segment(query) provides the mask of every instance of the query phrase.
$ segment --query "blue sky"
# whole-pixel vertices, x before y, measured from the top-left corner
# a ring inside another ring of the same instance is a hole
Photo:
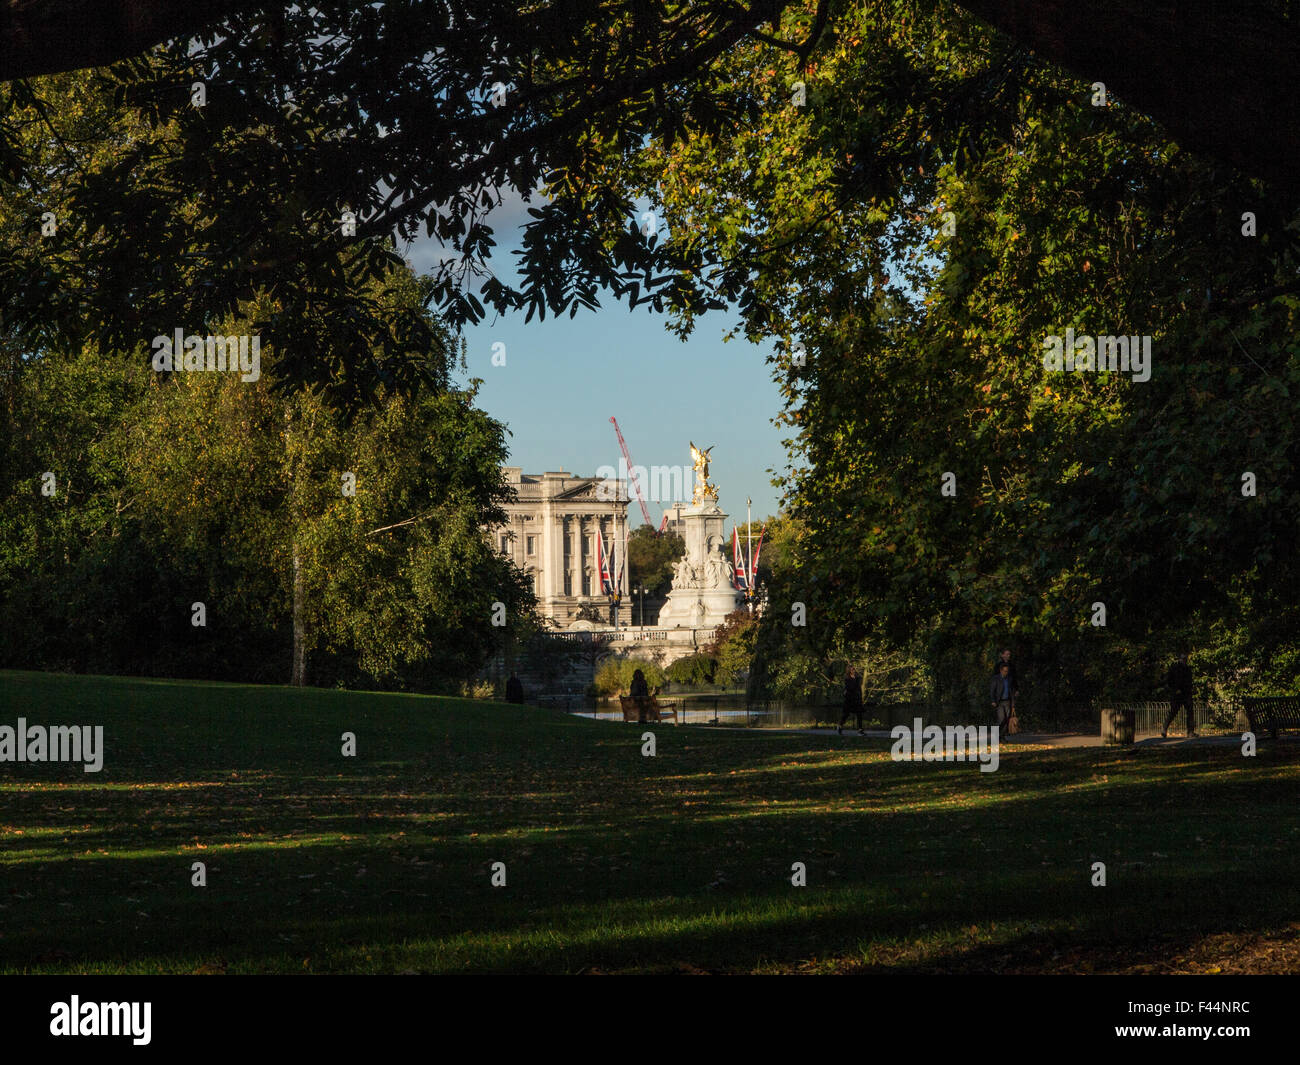
[[[754,518],[777,513],[779,496],[768,470],[783,471],[787,461],[779,429],[771,423],[782,405],[762,348],[741,339],[722,341],[735,316],[717,312],[700,320],[691,338],[684,343],[665,328],[666,317],[609,303],[598,311],[525,324],[523,314],[489,320],[468,330],[468,377],[482,378],[479,405],[510,428],[511,463],[530,473],[561,470],[593,477],[599,465],[617,466],[621,451],[609,416],[616,416],[636,465],[690,465],[689,441],[713,449],[710,479],[719,487],[719,503],[735,519],[744,520],[746,497],[752,497]],[[405,252],[416,269],[427,269],[441,249],[425,240]],[[494,218],[500,242],[493,267],[506,274],[507,227]],[[506,366],[492,366],[493,344],[505,343]],[[649,503],[652,519],[658,524],[664,504]],[[642,521],[635,500],[628,509],[634,525]]]

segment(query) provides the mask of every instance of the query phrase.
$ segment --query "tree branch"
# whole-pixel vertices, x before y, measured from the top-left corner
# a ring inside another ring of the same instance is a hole
[[[436,511],[432,510],[422,514],[418,515],[393,524],[373,529],[364,534],[368,537],[383,532],[410,525],[433,516]]]
[[[284,5],[263,0],[0,0],[0,81],[100,66],[141,54],[164,41],[191,36],[210,25],[231,16]]]
[[[1292,189],[1300,182],[1300,111],[1293,76],[1300,67],[1300,41],[1295,22],[1257,4],[1208,3],[1203,0],[1089,0],[957,0],[959,6],[1033,51],[1089,82],[1098,80],[1122,100],[1163,124],[1183,147],[1225,161],[1252,175]],[[0,81],[97,66],[141,54],[164,41],[187,37],[232,16],[284,10],[285,3],[272,0],[0,0]],[[732,20],[693,50],[628,82],[595,94],[559,121],[532,131],[543,138],[571,131],[611,102],[690,75],[751,32],[774,46],[798,50],[756,29],[779,18],[783,0],[757,0],[747,8],[734,6]],[[802,58],[805,63],[830,19],[830,0],[820,0]],[[486,171],[536,139],[512,138],[480,163]],[[423,210],[428,200],[413,203],[402,216]]]
[[[1279,296],[1300,292],[1300,280],[1287,283],[1275,285],[1265,289],[1236,298],[1227,302],[1226,307],[1232,309],[1238,309],[1251,306],[1264,301],[1273,299]]]
[[[545,144],[581,128],[585,122],[607,108],[616,106],[653,88],[687,76],[701,69],[746,36],[752,27],[770,18],[774,4],[769,0],[748,11],[744,21],[734,21],[710,36],[698,47],[632,78],[621,80],[587,97],[570,111],[547,123],[530,127],[497,141],[482,157],[448,172],[444,188],[463,188],[474,179],[486,180],[494,170],[537,144]],[[371,217],[358,231],[368,235],[385,234],[407,217],[421,213],[438,199],[436,191],[408,199],[394,208]]]

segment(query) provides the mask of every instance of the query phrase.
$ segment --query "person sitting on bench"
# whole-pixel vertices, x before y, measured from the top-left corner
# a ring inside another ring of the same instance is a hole
[[[638,723],[646,723],[646,710],[649,703],[650,695],[647,681],[642,670],[639,668],[634,671],[629,690],[629,694],[636,702],[638,713]]]

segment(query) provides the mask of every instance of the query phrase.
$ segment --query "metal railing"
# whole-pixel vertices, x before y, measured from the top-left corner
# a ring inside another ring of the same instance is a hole
[[[1171,706],[1170,700],[1116,702],[1103,700],[1097,703],[1099,714],[1101,709],[1112,709],[1121,711],[1132,710],[1135,714],[1135,730],[1137,734],[1159,732],[1168,716]],[[1197,728],[1203,728],[1211,722],[1213,711],[1211,705],[1203,701],[1192,701],[1193,719]],[[1186,726],[1187,720],[1184,712],[1181,708],[1171,727],[1180,733]]]
[[[625,626],[618,629],[551,632],[544,634],[543,639],[591,644],[622,642],[668,642],[676,636],[681,643],[691,642],[696,645],[703,645],[713,641],[718,628],[698,629],[662,629]]]
[[[757,727],[803,728],[838,725],[843,705],[837,700],[799,702],[747,701],[743,693],[710,693],[666,692],[657,697],[663,704],[675,704],[679,723]],[[1016,708],[1022,733],[1093,733],[1099,729],[1102,709],[1134,710],[1137,734],[1159,733],[1170,708],[1169,700],[1143,701],[1098,700],[1092,703],[1059,704],[1048,707],[1023,706]],[[901,724],[910,725],[918,717],[926,724],[992,724],[992,715],[982,715],[980,711],[907,702],[865,706],[863,717],[864,727],[889,729]],[[577,693],[551,693],[530,698],[527,702],[607,720],[623,720],[618,698],[603,699]],[[1224,711],[1201,700],[1193,703],[1194,719],[1199,730]],[[1179,732],[1186,726],[1182,711],[1172,726]]]

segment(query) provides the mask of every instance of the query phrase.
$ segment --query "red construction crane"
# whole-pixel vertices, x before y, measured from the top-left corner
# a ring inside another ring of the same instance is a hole
[[[637,498],[642,511],[645,523],[653,528],[653,524],[643,494],[628,448],[615,417],[611,416],[609,420],[614,426],[622,452],[629,472],[629,476],[635,489]]]

